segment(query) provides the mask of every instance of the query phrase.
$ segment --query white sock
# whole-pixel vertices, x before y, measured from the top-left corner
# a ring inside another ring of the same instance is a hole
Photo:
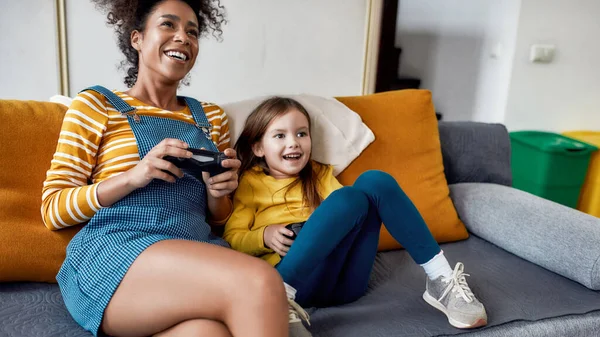
[[[427,262],[421,265],[424,269],[426,273],[431,280],[434,280],[441,276],[448,278],[452,277],[453,272],[447,260],[444,255],[443,250]]]
[[[288,299],[294,300],[295,299],[296,289],[291,286],[288,284],[284,282],[284,284],[286,292]]]

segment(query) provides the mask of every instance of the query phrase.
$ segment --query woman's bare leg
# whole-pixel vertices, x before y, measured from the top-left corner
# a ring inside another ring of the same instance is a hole
[[[205,319],[197,319],[183,322],[158,334],[153,335],[153,337],[232,337],[231,333],[223,323],[217,321]]]
[[[136,259],[123,279],[105,310],[102,328],[105,333],[116,336],[146,336],[161,332],[188,320],[207,319],[222,322],[233,336],[264,337],[280,337],[288,335],[288,306],[282,280],[276,270],[262,260],[225,248],[210,244],[179,240],[169,240],[159,242],[149,247]]]

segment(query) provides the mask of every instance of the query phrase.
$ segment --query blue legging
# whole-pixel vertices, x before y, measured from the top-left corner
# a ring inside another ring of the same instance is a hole
[[[427,227],[419,212],[394,179],[389,174],[379,171],[367,171],[360,176],[352,186],[344,187],[332,193],[313,213],[305,224],[288,253],[276,267],[285,282],[297,289],[296,301],[306,307],[314,306],[321,307],[348,303],[356,300],[365,294],[377,251],[381,223],[383,222],[390,233],[408,252],[416,263],[423,264],[440,252],[440,248]]]

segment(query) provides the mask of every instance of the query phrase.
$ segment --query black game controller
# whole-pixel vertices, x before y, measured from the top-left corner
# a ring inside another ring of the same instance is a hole
[[[208,172],[212,176],[222,173],[229,170],[221,165],[223,161],[228,158],[224,153],[211,151],[202,149],[198,149],[188,148],[187,150],[193,153],[192,158],[183,158],[171,156],[165,156],[163,159],[172,163],[185,172],[190,174],[198,179],[202,179],[202,172]]]
[[[292,223],[285,226],[285,228],[293,232],[293,234],[292,236],[286,235],[285,236],[290,239],[294,240],[295,239],[302,228],[305,222],[299,222],[295,223]]]

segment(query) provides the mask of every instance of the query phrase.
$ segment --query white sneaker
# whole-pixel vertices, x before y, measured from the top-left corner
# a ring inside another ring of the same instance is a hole
[[[299,305],[293,300],[288,298],[289,308],[289,337],[312,337],[312,335],[304,325],[302,322],[303,319],[308,325],[310,325],[308,313]]]
[[[463,329],[480,327],[487,324],[487,316],[486,311],[483,305],[474,295],[468,285],[465,278],[468,274],[463,273],[464,265],[459,262],[455,267],[451,278],[445,278],[441,276],[434,280],[427,279],[426,286],[426,290],[423,295],[424,300],[435,308],[443,312],[447,317],[450,324],[455,327]]]

